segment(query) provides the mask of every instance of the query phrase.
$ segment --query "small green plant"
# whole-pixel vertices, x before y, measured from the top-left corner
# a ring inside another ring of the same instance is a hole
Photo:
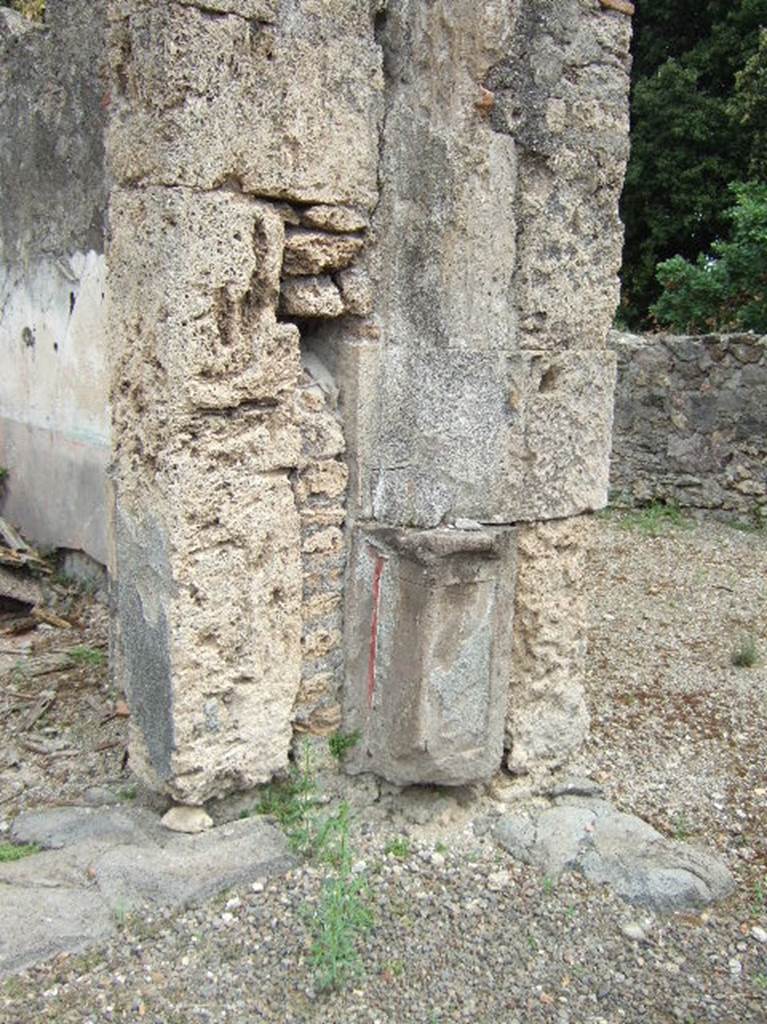
[[[752,911],[755,916],[761,914],[764,910],[767,899],[767,876],[766,878],[757,880],[754,884],[754,894],[752,902]]]
[[[10,862],[19,860],[37,853],[41,850],[37,844],[17,844],[7,843],[0,843],[0,863]]]
[[[547,876],[543,881],[543,889],[545,894],[549,895],[553,893],[555,887],[555,883],[552,878]]]
[[[318,989],[322,991],[340,988],[361,972],[361,961],[357,946],[360,933],[372,925],[372,916],[366,902],[367,884],[364,875],[355,875],[352,869],[353,859],[350,837],[350,814],[348,804],[343,801],[334,813],[322,817],[318,811],[319,804],[308,745],[304,749],[300,764],[294,764],[288,780],[266,787],[255,809],[257,813],[271,815],[282,825],[293,851],[316,860],[328,869],[318,905],[309,922],[313,939],[310,956]]]
[[[674,818],[674,827],[673,836],[676,841],[684,841],[690,836],[691,832],[690,826],[684,816],[680,813]]]
[[[328,740],[328,744],[331,755],[338,761],[342,763],[348,752],[354,748],[360,739],[360,732],[356,730],[350,733],[337,732],[331,735]]]
[[[31,20],[40,21],[44,20],[45,8],[45,0],[10,0],[9,6]]]
[[[757,973],[753,979],[755,986],[761,990],[767,990],[767,974],[763,973]]]
[[[411,850],[411,844],[409,839],[403,836],[399,836],[390,840],[386,845],[384,849],[385,854],[392,856],[400,860],[405,860],[410,856]]]
[[[350,826],[349,807],[343,802],[337,812],[325,821],[318,830],[319,852],[323,862],[333,867],[334,871],[325,881],[319,904],[311,924],[313,939],[311,955],[317,986],[322,991],[341,988],[361,972],[361,961],[358,950],[358,939],[361,933],[372,926],[373,920],[367,901],[367,882],[363,875],[354,875],[352,869],[352,852],[349,835]]]
[[[136,799],[138,790],[136,785],[131,785],[122,788],[118,791],[117,796],[120,801],[125,802],[131,801]]]
[[[751,636],[746,636],[741,639],[738,645],[732,653],[731,660],[733,666],[741,668],[750,668],[755,666],[759,660],[758,651],[755,639]]]
[[[76,664],[82,665],[99,666],[104,664],[106,660],[105,652],[101,649],[84,646],[75,646],[67,651],[67,657]]]
[[[682,513],[678,506],[672,503],[653,502],[652,504],[624,515],[620,521],[621,527],[629,530],[633,529],[652,537],[661,536],[669,527],[682,528],[688,528],[692,525],[690,520]]]
[[[386,962],[384,968],[384,972],[387,973],[396,978],[402,976],[404,972],[405,966],[404,961],[397,959]]]
[[[435,851],[443,856],[449,854],[449,849],[447,845],[442,841],[438,841],[435,845]]]

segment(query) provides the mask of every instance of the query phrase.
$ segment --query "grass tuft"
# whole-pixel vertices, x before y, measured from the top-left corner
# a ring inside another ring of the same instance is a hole
[[[355,747],[360,738],[360,732],[357,730],[351,733],[336,732],[328,738],[328,744],[331,755],[338,761],[342,762],[349,751]]]
[[[693,525],[692,520],[684,514],[676,504],[656,501],[645,507],[625,514],[620,521],[621,529],[636,530],[648,536],[656,537],[664,535],[671,528],[690,529]]]
[[[750,668],[756,666],[759,660],[758,650],[755,639],[752,636],[742,637],[738,645],[732,653],[731,660],[733,666],[741,668]]]
[[[100,666],[104,664],[106,660],[106,656],[105,652],[99,649],[85,646],[75,646],[67,651],[67,657],[76,664],[83,665]]]
[[[0,863],[13,862],[35,854],[40,852],[40,847],[36,844],[22,844],[18,845],[7,843],[0,843]]]

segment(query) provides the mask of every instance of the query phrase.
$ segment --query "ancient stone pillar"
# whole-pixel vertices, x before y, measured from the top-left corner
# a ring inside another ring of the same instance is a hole
[[[571,600],[570,539],[580,531],[549,523],[599,508],[606,498],[614,367],[604,343],[616,299],[620,233],[616,204],[625,163],[628,18],[594,0],[433,0],[110,0],[111,39],[109,312],[114,420],[116,663],[132,704],[132,764],[152,784],[189,803],[267,779],[285,765],[293,729],[328,730],[339,723],[361,735],[350,766],[400,781],[460,783],[492,775],[508,746],[517,770],[562,759],[586,721],[576,674],[583,631],[547,612]],[[550,646],[563,648],[556,679],[547,669]],[[530,729],[561,738],[538,744],[527,739]],[[526,565],[539,552],[554,574]],[[536,623],[545,623],[546,644],[535,645]]]

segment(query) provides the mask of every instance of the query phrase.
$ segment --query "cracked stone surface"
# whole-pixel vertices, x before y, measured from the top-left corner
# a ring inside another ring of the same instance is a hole
[[[659,911],[671,911],[701,907],[725,898],[734,891],[734,881],[721,860],[712,854],[685,843],[669,840],[640,818],[619,811],[602,798],[570,795],[556,799],[551,804],[506,815],[499,820],[494,831],[496,840],[516,859],[541,868],[549,879],[558,879],[565,871],[578,871],[594,883],[606,885],[627,902]]]
[[[4,923],[0,936],[0,977],[63,952],[76,952],[115,934],[121,917],[128,911],[195,905],[223,890],[287,871],[294,863],[284,838],[274,827],[256,818],[221,825],[201,835],[175,834],[163,829],[156,814],[142,808],[116,808],[64,807],[23,814],[15,821],[11,836],[17,843],[34,843],[43,848],[40,853],[18,861],[0,864],[0,918]]]

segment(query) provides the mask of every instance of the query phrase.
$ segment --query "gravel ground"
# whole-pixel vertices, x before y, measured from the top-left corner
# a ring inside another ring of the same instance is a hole
[[[436,1024],[454,1021],[577,1024],[767,1021],[767,782],[763,734],[767,719],[767,673],[763,665],[735,669],[730,656],[743,637],[752,636],[767,655],[767,536],[708,522],[688,529],[672,527],[656,538],[611,516],[599,519],[590,585],[592,616],[588,686],[593,719],[591,736],[573,769],[599,779],[616,805],[645,817],[667,834],[708,845],[724,856],[739,885],[730,901],[701,914],[649,916],[572,876],[551,885],[529,868],[516,864],[490,841],[486,826],[501,810],[496,786],[487,791],[399,791],[367,779],[352,784],[326,767],[319,773],[324,793],[346,795],[357,813],[354,840],[357,872],[366,878],[374,925],[360,940],[363,971],[344,991],[327,996],[314,992],[308,925],[322,887],[322,873],[310,864],[250,890],[230,893],[207,906],[166,915],[126,917],[117,941],[79,957],[66,957],[8,980],[0,991],[0,1022],[53,1021],[59,1024],[111,1021],[186,1022],[363,1022]],[[69,762],[68,792],[84,791],[95,780],[79,775],[79,763]],[[408,835],[396,856],[385,847],[398,835]],[[232,802],[218,815],[236,812]]]

